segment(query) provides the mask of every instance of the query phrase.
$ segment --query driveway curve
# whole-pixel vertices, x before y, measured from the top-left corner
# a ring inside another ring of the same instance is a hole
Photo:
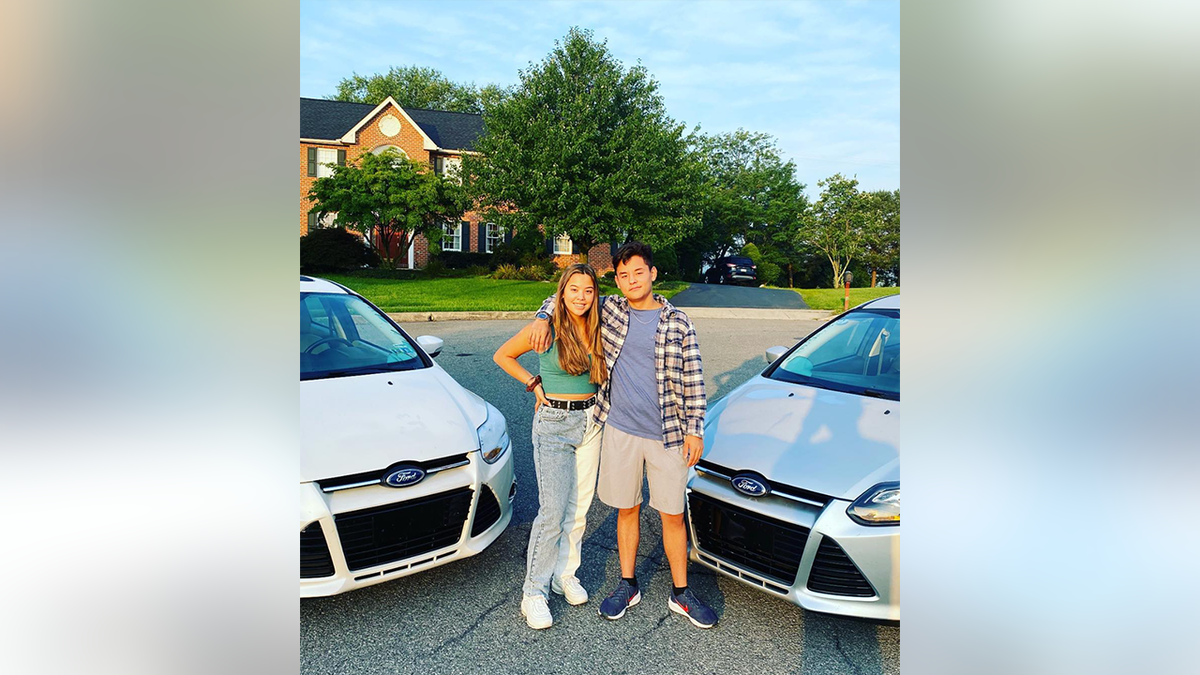
[[[753,308],[776,309],[808,309],[799,294],[792,290],[693,283],[690,287],[673,296],[670,302],[677,307]]]

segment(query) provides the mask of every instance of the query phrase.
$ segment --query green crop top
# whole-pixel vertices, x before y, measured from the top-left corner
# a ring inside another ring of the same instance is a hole
[[[543,388],[547,395],[556,394],[591,394],[597,392],[597,385],[590,382],[590,373],[586,371],[579,375],[571,375],[560,367],[558,359],[557,340],[555,339],[550,348],[546,352],[539,354],[539,365]]]

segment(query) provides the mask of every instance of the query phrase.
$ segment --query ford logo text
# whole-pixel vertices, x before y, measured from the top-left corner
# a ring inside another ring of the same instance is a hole
[[[754,477],[747,475],[736,475],[731,480],[732,486],[740,492],[749,496],[758,497],[766,495],[769,491],[766,485],[761,481]]]
[[[398,468],[385,476],[384,480],[384,484],[388,486],[397,488],[410,486],[420,482],[426,476],[425,471],[418,467],[407,466]]]

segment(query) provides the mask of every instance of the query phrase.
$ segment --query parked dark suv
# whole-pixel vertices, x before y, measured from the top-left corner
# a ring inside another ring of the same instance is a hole
[[[705,273],[705,282],[711,284],[728,284],[739,283],[751,285],[756,285],[757,281],[756,272],[756,267],[750,258],[742,256],[726,256],[718,259]]]

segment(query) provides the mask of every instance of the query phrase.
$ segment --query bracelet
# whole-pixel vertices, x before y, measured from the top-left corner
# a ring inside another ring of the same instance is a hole
[[[535,388],[541,384],[542,380],[540,374],[533,377],[526,386],[526,392],[533,392]]]

